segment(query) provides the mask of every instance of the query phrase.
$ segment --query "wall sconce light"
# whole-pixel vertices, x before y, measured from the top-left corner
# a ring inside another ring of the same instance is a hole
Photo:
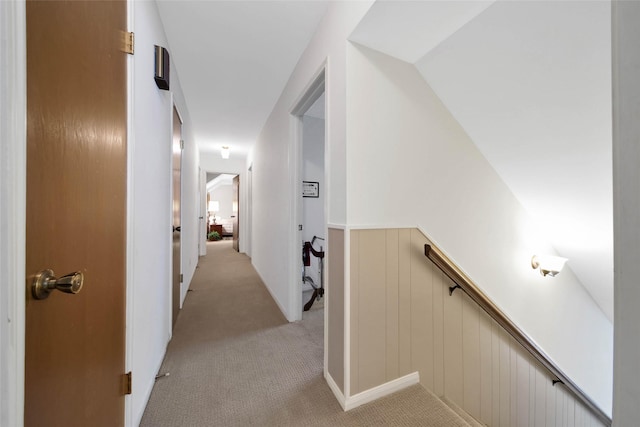
[[[219,211],[219,201],[209,201],[208,206],[208,210],[213,216],[213,224],[216,224],[216,221],[215,212]]]
[[[531,264],[533,269],[539,268],[540,272],[543,276],[548,276],[554,277],[561,271],[568,259],[561,257],[549,255],[542,255],[538,256],[536,255],[532,257]]]
[[[230,150],[228,146],[223,146],[221,149],[221,157],[224,159],[229,159],[230,154]]]

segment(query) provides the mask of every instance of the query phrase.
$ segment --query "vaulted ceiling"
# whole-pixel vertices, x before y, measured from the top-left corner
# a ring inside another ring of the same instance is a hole
[[[612,220],[610,3],[606,1],[424,1],[376,1],[352,36],[352,40],[415,65],[523,206],[546,232],[559,255],[569,258],[568,264],[608,317],[613,318],[613,233]],[[192,119],[195,136],[203,151],[216,151],[223,145],[232,146],[232,155],[245,155],[258,135],[294,67],[326,9],[325,1],[161,1],[157,2]]]

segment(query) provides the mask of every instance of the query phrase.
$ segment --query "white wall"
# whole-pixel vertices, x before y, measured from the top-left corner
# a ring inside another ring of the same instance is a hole
[[[197,262],[197,198],[198,193],[197,169],[198,155],[191,133],[190,118],[182,97],[177,73],[173,65],[171,71],[171,92],[158,89],[153,78],[155,44],[169,48],[155,2],[131,2],[130,28],[136,34],[136,45],[130,73],[132,97],[130,115],[129,157],[128,256],[128,315],[127,366],[133,373],[133,392],[127,403],[127,425],[138,425],[144,410],[171,335],[171,242],[172,234],[171,203],[172,106],[174,101],[183,119],[183,138],[185,142],[182,166],[182,269],[185,285],[190,282]],[[184,286],[182,294],[184,299],[187,286]]]
[[[529,265],[533,254],[553,253],[551,246],[538,238],[535,226],[519,203],[413,66],[366,48],[352,45],[348,49],[347,88],[348,145],[347,150],[347,210],[349,225],[387,226],[419,225],[441,249],[448,254],[517,325],[524,329],[555,362],[607,412],[611,414],[612,366],[612,325],[568,268],[555,278],[544,278]]]
[[[326,190],[324,178],[325,166],[324,158],[325,146],[324,142],[325,126],[325,120],[309,116],[303,116],[303,150],[302,154],[303,168],[302,179],[306,181],[319,182],[319,198],[313,198],[307,197],[302,199],[303,218],[302,222],[303,226],[302,241],[310,241],[316,236],[326,239],[326,230],[324,209]],[[311,277],[318,286],[320,283],[318,258],[311,255],[311,264],[306,270],[306,275]],[[314,242],[314,248],[319,250],[321,246],[326,249],[326,240]]]
[[[221,185],[210,191],[211,200],[219,201],[219,210],[216,214],[216,218],[221,219],[230,219],[233,214],[233,185]]]
[[[290,149],[294,139],[290,112],[314,77],[326,61],[327,131],[327,172],[328,222],[343,223],[346,219],[346,154],[345,79],[346,39],[370,6],[371,2],[361,2],[330,2],[327,12],[293,72],[272,112],[264,126],[252,152],[253,171],[253,221],[252,260],[256,269],[287,318],[293,320],[299,317],[294,299],[299,297],[298,283],[291,283],[293,266],[300,254],[295,221],[291,216],[292,178],[295,164],[289,162]]]
[[[231,153],[230,158],[225,160],[221,158],[220,153],[208,152],[201,152],[200,155],[201,168],[205,171],[210,172],[230,174],[240,174],[244,172],[246,168],[246,157],[237,155],[235,153]]]
[[[133,111],[130,123],[134,123],[133,136],[129,138],[130,168],[129,242],[128,251],[130,261],[128,265],[129,282],[133,295],[128,294],[132,304],[128,304],[130,334],[127,344],[127,351],[130,356],[128,367],[134,374],[133,392],[130,399],[129,425],[138,425],[154,383],[154,378],[164,357],[166,347],[171,335],[171,311],[170,276],[171,254],[169,245],[171,181],[169,171],[171,159],[171,97],[169,92],[159,90],[148,71],[154,62],[153,44],[167,46],[154,2],[133,2],[133,13],[132,28],[136,35],[136,53],[133,58]]]
[[[638,328],[640,321],[640,288],[637,283],[640,272],[640,248],[637,244],[640,240],[640,157],[638,110],[640,103],[640,86],[637,81],[640,68],[640,51],[637,44],[640,39],[640,4],[636,2],[616,1],[613,5],[613,155],[614,189],[614,317],[615,326],[614,347],[615,360],[614,371],[614,426],[635,426],[640,418],[640,373],[638,366],[640,359],[640,334]]]

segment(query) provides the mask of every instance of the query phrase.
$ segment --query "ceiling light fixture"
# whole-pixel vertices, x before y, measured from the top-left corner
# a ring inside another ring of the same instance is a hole
[[[561,257],[549,255],[535,255],[532,257],[531,264],[533,269],[539,268],[540,272],[543,276],[548,276],[555,277],[563,268],[568,259]]]
[[[229,159],[230,153],[230,148],[227,146],[223,146],[221,149],[221,157],[224,159]]]

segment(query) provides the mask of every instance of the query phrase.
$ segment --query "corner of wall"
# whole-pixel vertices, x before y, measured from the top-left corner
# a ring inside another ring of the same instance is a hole
[[[391,394],[404,389],[413,385],[419,384],[420,380],[420,376],[417,371],[393,380],[346,398],[343,407],[345,411],[349,411],[367,403],[374,401]]]
[[[343,410],[347,411],[346,399],[339,387],[329,373],[325,371],[324,376],[326,381],[334,395],[338,401]]]

